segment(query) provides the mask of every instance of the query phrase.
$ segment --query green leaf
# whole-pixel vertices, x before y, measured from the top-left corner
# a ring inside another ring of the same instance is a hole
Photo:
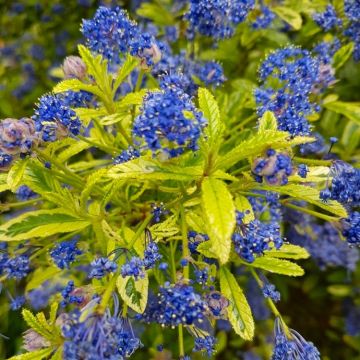
[[[27,158],[28,159],[21,160],[21,159],[16,162],[11,168],[8,173],[7,179],[7,183],[12,192],[15,192],[16,190],[21,184],[29,159]]]
[[[248,139],[243,141],[237,146],[226,154],[221,157],[218,161],[218,166],[226,169],[234,165],[238,162],[249,157],[257,155],[261,153],[270,147],[274,149],[289,146],[287,139],[290,135],[286,132],[274,131],[265,130],[254,135]]]
[[[281,6],[276,6],[271,8],[271,10],[276,13],[279,17],[290,25],[291,25],[294,30],[300,30],[300,29],[302,25],[302,20],[301,15],[297,12],[287,7]]]
[[[125,60],[123,64],[119,69],[113,86],[113,96],[114,96],[118,88],[123,82],[138,65],[140,62],[139,58],[134,57],[129,54],[127,54]]]
[[[235,278],[229,270],[225,267],[220,267],[220,283],[221,293],[229,300],[228,313],[228,317],[231,324],[235,332],[239,335],[246,340],[252,340],[254,333],[254,322],[251,311],[250,307],[244,294],[242,290],[238,284]]]
[[[247,265],[265,270],[272,273],[280,274],[290,276],[300,276],[304,275],[304,270],[298,265],[290,261],[276,258],[272,257],[257,257],[254,262],[250,264],[246,263]]]
[[[210,237],[210,241],[212,245],[211,251],[217,254],[221,264],[227,263],[230,254],[231,244],[231,238],[235,225],[235,208],[232,197],[225,183],[220,180],[208,177],[203,180],[201,190],[202,190],[201,199],[202,208],[206,219],[207,231]]]
[[[300,246],[289,244],[283,244],[281,248],[279,250],[275,249],[269,250],[270,251],[265,251],[265,256],[268,257],[276,258],[295,259],[306,259],[310,257],[310,255],[306,249]]]
[[[323,105],[326,107],[326,108],[337,113],[341,114],[345,116],[349,119],[357,123],[358,124],[360,124],[360,102],[347,102],[335,101],[333,102],[329,102]]]
[[[31,280],[27,282],[25,290],[28,292],[38,287],[46,281],[54,278],[54,277],[62,271],[58,268],[54,266],[49,266],[45,268],[37,268],[32,274]]]
[[[249,201],[245,196],[239,195],[235,197],[235,204],[236,210],[240,211],[240,212],[244,213],[243,223],[246,224],[255,219],[254,212],[253,214],[253,209]]]
[[[94,187],[99,186],[102,181],[102,179],[108,171],[105,169],[100,169],[96,171],[94,171],[87,177],[85,186],[81,193],[80,198],[80,205],[85,209],[91,193],[93,191]]]
[[[349,43],[343,46],[334,54],[333,61],[333,67],[336,69],[338,69],[343,66],[350,57],[352,55],[354,48],[354,44],[353,42],[349,42]]]
[[[276,131],[277,129],[278,123],[277,125],[277,120],[273,112],[269,111],[266,111],[263,115],[259,121],[259,126],[258,131],[261,132],[268,130]]]
[[[259,189],[278,192],[279,193],[291,196],[293,198],[306,201],[342,218],[346,218],[348,215],[346,210],[339,202],[331,200],[324,202],[320,199],[320,191],[312,187],[298,184],[287,184],[289,185],[279,186],[262,185]]]
[[[152,225],[149,229],[154,239],[159,240],[173,236],[179,232],[179,228],[177,225],[177,218],[174,214],[165,220],[159,223]]]
[[[76,231],[80,231],[90,225],[89,220],[75,217],[71,215],[64,209],[43,210],[39,210],[23,214],[11,220],[0,226],[0,236],[3,241],[15,241],[29,239],[33,237],[47,237],[59,233],[64,233]]]
[[[173,165],[164,166],[155,161],[146,160],[139,158],[119,165],[113,166],[108,173],[109,177],[117,179],[134,179],[139,181],[154,180],[169,180],[190,181],[197,177],[201,177],[203,170],[202,166],[197,166],[182,168],[178,166],[171,166]]]
[[[146,273],[144,278],[140,278],[136,281],[131,277],[126,277],[124,278],[120,275],[117,280],[117,288],[120,295],[123,301],[131,308],[135,311],[139,313],[143,313],[146,307],[148,296],[148,291],[149,281],[148,276]]]
[[[91,147],[92,145],[86,142],[79,140],[78,140],[64,150],[58,155],[57,159],[62,163],[66,162],[67,160],[85,150]]]
[[[147,90],[144,89],[137,92],[128,93],[128,94],[124,96],[121,100],[115,103],[115,105],[118,111],[125,109],[123,108],[131,107],[135,105],[141,105],[143,101],[143,97],[144,97],[147,91]]]
[[[39,334],[45,338],[49,340],[53,339],[52,338],[52,334],[48,331],[47,327],[44,327],[41,323],[32,313],[32,312],[26,309],[22,309],[22,315],[25,321],[28,325],[29,326]]]
[[[208,124],[205,130],[205,134],[207,137],[206,142],[210,148],[220,141],[224,127],[221,121],[220,117],[220,113],[218,105],[214,97],[208,90],[204,88],[200,88],[198,91],[198,97],[200,110],[202,111],[204,116],[207,120]]]
[[[100,89],[96,85],[86,84],[77,79],[68,79],[57,83],[53,89],[54,94],[55,93],[59,93],[71,90],[76,92],[81,90],[89,92],[100,97],[100,99],[103,95],[103,94]]]
[[[19,355],[14,356],[8,359],[9,360],[41,360],[46,358],[55,350],[52,348],[44,348],[46,349],[42,349],[34,351]]]
[[[152,3],[142,3],[140,7],[140,8],[137,9],[137,14],[142,17],[152,20],[156,25],[166,26],[170,26],[174,24],[175,20],[171,13],[167,11],[168,10],[159,3],[158,4]]]
[[[7,182],[7,180],[8,174],[6,173],[0,173],[0,193],[2,192],[10,189],[10,187]]]
[[[63,348],[61,347],[60,346],[50,359],[51,360],[63,360]]]

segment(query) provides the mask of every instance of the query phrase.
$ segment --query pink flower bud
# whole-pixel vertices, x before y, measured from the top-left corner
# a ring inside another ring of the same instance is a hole
[[[69,56],[65,58],[63,65],[63,71],[66,79],[73,78],[83,79],[86,75],[87,70],[85,64],[81,58],[77,56]]]

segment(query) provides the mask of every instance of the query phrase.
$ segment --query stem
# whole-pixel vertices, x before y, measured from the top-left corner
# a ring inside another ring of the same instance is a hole
[[[77,136],[79,140],[86,142],[90,144],[111,154],[117,153],[118,151],[118,149],[114,147],[112,147],[102,144],[97,143],[83,136],[79,135]]]
[[[130,242],[128,246],[127,247],[128,249],[132,249],[135,243],[139,237],[144,231],[147,226],[150,222],[153,216],[152,214],[149,214],[141,225],[136,232]]]
[[[184,207],[182,203],[180,206],[181,230],[182,236],[182,254],[184,259],[188,259],[189,255],[188,241],[187,230],[187,226],[186,221]],[[185,279],[189,279],[189,264],[187,264],[183,269],[183,275]]]
[[[104,314],[105,311],[113,292],[115,288],[117,279],[118,277],[118,273],[114,273],[112,276],[112,277],[107,285],[106,289],[103,295],[101,302],[98,307],[97,312],[100,314]]]
[[[176,281],[176,267],[175,258],[174,253],[175,255],[176,245],[178,243],[173,242],[170,242],[170,250],[171,262],[172,274],[174,284]],[[175,243],[175,247],[174,248],[174,243]]]
[[[269,306],[274,315],[280,319],[283,324],[285,332],[288,337],[291,337],[291,334],[286,324],[276,306],[271,298],[268,298],[266,299]],[[261,290],[263,286],[263,283],[259,277],[255,269],[254,268],[250,268],[250,270],[253,276],[260,288]]]
[[[331,166],[333,162],[330,160],[326,160],[308,159],[299,157],[295,157],[292,159],[296,161],[296,162],[305,164],[310,165],[327,166]]]
[[[183,329],[183,325],[179,325],[178,328],[178,336],[179,352],[179,356],[180,358],[184,357],[185,353],[184,350],[184,346]]]
[[[40,198],[37,198],[33,199],[25,201],[12,203],[0,204],[0,210],[10,208],[15,208],[24,206],[31,205],[37,202],[42,201],[42,199]]]
[[[331,216],[326,215],[303,207],[297,206],[293,204],[289,203],[285,201],[282,201],[282,204],[287,207],[291,208],[298,211],[303,212],[308,214],[322,219],[328,221],[333,222],[338,220],[338,219]]]

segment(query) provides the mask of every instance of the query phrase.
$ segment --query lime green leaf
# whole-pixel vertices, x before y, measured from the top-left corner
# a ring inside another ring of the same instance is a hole
[[[334,284],[336,285],[331,285],[327,287],[327,291],[332,295],[340,297],[344,297],[351,296],[352,292],[352,288],[350,285]]]
[[[336,69],[338,69],[343,66],[350,57],[352,55],[354,48],[354,44],[353,42],[349,42],[349,43],[343,46],[334,54],[333,61],[333,67]]]
[[[138,58],[134,57],[129,54],[127,54],[125,60],[123,64],[119,69],[114,83],[113,90],[113,96],[114,96],[118,88],[123,82],[137,66],[140,62]]]
[[[38,287],[46,281],[54,278],[55,276],[61,272],[62,271],[58,268],[54,266],[49,266],[45,268],[37,268],[32,274],[31,280],[26,284],[26,292],[28,292]]]
[[[118,111],[122,110],[130,106],[137,105],[141,105],[143,101],[143,97],[145,96],[147,90],[144,90],[146,89],[136,92],[129,93],[123,97],[120,101],[116,102],[115,105]]]
[[[279,250],[275,249],[269,250],[270,251],[265,251],[265,256],[268,257],[276,258],[295,259],[306,259],[310,257],[310,255],[306,249],[300,246],[289,244],[283,244],[281,248]]]
[[[272,257],[271,258],[267,257],[257,257],[253,263],[247,265],[265,270],[272,273],[280,274],[290,276],[300,276],[304,275],[304,270],[298,265],[290,261],[276,258]]]
[[[19,355],[14,356],[8,359],[9,360],[41,360],[46,358],[55,350],[52,348],[44,348],[46,349],[42,349],[34,351]]]
[[[0,173],[0,193],[2,192],[10,189],[10,187],[7,182],[7,180],[8,174],[6,173]]]
[[[329,102],[324,105],[326,108],[337,113],[341,114],[345,116],[349,119],[357,123],[358,124],[360,124],[360,102],[347,102],[335,101],[333,102]]]
[[[261,132],[268,130],[276,131],[277,129],[277,120],[273,112],[269,111],[266,111],[263,115],[259,121],[259,126],[258,131]]]
[[[272,7],[272,11],[276,13],[279,17],[290,25],[291,25],[294,30],[298,30],[300,29],[302,24],[302,20],[301,15],[297,12],[289,8],[282,6],[275,6],[277,7]]]
[[[346,218],[348,216],[346,210],[339,202],[330,200],[332,201],[323,202],[320,198],[320,191],[317,189],[311,187],[298,184],[290,184],[288,185],[280,186],[276,186],[262,185],[260,189],[266,190],[273,191],[288,195],[293,198],[306,201],[342,218]]]
[[[69,215],[67,211],[63,209],[53,209],[51,210],[41,210],[25,213],[11,220],[0,226],[0,234],[2,241],[12,241],[23,240],[35,237],[47,237],[59,233],[64,233],[82,230],[91,224],[87,219],[77,218],[71,215]]]
[[[235,278],[229,270],[225,267],[220,267],[220,283],[221,293],[229,300],[228,313],[228,317],[231,324],[235,332],[239,335],[246,340],[251,340],[254,335],[254,322],[251,311],[250,307],[244,294],[242,290],[238,284]]]
[[[87,177],[85,186],[81,193],[80,198],[80,203],[83,208],[86,208],[86,205],[91,193],[96,186],[99,185],[103,178],[107,172],[107,170],[105,169],[99,169],[101,170],[94,171]]]
[[[249,201],[245,196],[239,195],[235,198],[235,204],[236,210],[240,211],[240,212],[244,213],[243,223],[246,224],[255,219],[254,212],[253,214],[253,209]]]
[[[146,273],[144,278],[140,278],[136,281],[131,277],[126,277],[124,278],[120,275],[117,280],[117,288],[120,295],[123,301],[131,308],[135,311],[142,314],[145,310],[147,302],[149,281],[147,274]]]
[[[16,162],[11,168],[8,173],[7,179],[7,183],[10,189],[14,192],[16,191],[16,190],[21,184],[28,162],[28,157],[27,159],[21,160],[21,159]]]
[[[73,156],[77,155],[78,154],[82,151],[87,149],[91,147],[92,145],[86,142],[79,140],[78,140],[61,152],[58,156],[58,160],[62,163],[66,162],[69,159]]]
[[[108,113],[104,107],[102,107],[95,109],[84,108],[78,107],[80,108],[73,108],[76,113],[76,114],[80,119],[85,126],[89,124],[92,119],[99,119],[102,117],[107,115]]]
[[[159,3],[158,4],[152,3],[142,3],[140,7],[137,11],[137,14],[142,17],[152,20],[156,25],[167,26],[173,25],[175,22],[175,20],[171,13]]]
[[[228,168],[234,165],[238,162],[242,160],[259,154],[270,147],[274,149],[278,148],[282,148],[288,146],[287,139],[290,135],[286,132],[265,130],[254,135],[250,138],[241,142],[240,144],[223,156],[218,160],[218,166],[222,168]]]
[[[198,97],[200,110],[202,111],[205,118],[208,122],[208,125],[205,130],[205,134],[207,137],[206,142],[210,148],[216,143],[218,143],[221,138],[222,133],[224,128],[223,124],[221,123],[219,107],[214,97],[208,90],[204,88],[200,88],[198,91]]]
[[[201,177],[203,170],[201,166],[196,166],[184,168],[176,166],[164,166],[154,161],[146,160],[139,158],[113,167],[109,170],[108,175],[113,178],[118,179],[135,179],[139,181],[154,180],[174,180],[185,181],[192,180],[196,177]]]
[[[202,181],[202,188],[201,201],[206,220],[207,232],[210,237],[210,241],[212,245],[211,251],[217,254],[220,261],[223,264],[227,262],[230,254],[231,242],[231,238],[235,225],[235,208],[232,197],[225,183],[220,180],[207,177]]]
[[[57,302],[53,302],[51,305],[50,309],[49,322],[50,325],[54,326],[56,321],[57,315],[57,313],[59,305]]]
[[[58,83],[53,89],[54,94],[55,93],[59,93],[64,92],[69,90],[74,91],[79,91],[81,90],[89,92],[100,97],[104,96],[100,89],[96,85],[86,84],[77,79],[68,79]]]
[[[22,315],[25,321],[28,325],[29,326],[39,334],[45,338],[51,340],[52,336],[50,332],[48,330],[46,326],[45,328],[38,319],[32,313],[32,312],[26,309],[22,309]]]
[[[60,346],[50,359],[51,360],[63,360],[63,348],[61,347]]]
[[[152,235],[153,239],[159,240],[173,236],[179,232],[179,229],[177,225],[177,218],[174,214],[165,220],[159,223],[152,225],[149,229]]]

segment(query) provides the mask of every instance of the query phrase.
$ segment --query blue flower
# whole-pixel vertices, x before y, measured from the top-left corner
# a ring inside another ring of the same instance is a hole
[[[270,149],[266,151],[266,157],[260,157],[255,159],[252,166],[252,171],[256,176],[256,181],[260,182],[264,179],[268,184],[275,185],[283,185],[287,184],[288,180],[288,176],[292,175],[293,169],[291,159],[287,154],[278,153],[274,150]]]
[[[150,269],[155,267],[156,262],[157,262],[162,259],[162,255],[159,252],[159,248],[157,244],[153,241],[152,241],[150,242],[149,242],[145,249],[144,254],[144,258],[143,263],[146,270]]]
[[[276,302],[280,301],[280,292],[276,290],[275,285],[268,283],[267,283],[262,287],[262,291],[265,298],[269,298]]]
[[[69,281],[66,286],[61,292],[62,297],[63,299],[60,306],[64,307],[68,304],[74,304],[79,305],[83,303],[85,299],[84,296],[76,294],[76,290],[75,288],[74,281]]]
[[[247,262],[252,263],[255,259],[255,255],[262,255],[265,250],[268,250],[274,247],[278,249],[282,246],[283,240],[280,234],[280,226],[275,222],[266,223],[256,219],[251,221],[247,224],[242,223],[243,214],[237,211],[237,226],[236,231],[232,236],[232,240],[234,244],[236,253]]]
[[[85,315],[80,312],[73,313],[62,327],[62,333],[65,338],[64,349],[64,359],[69,360],[85,359],[100,360],[125,359],[129,357],[142,345],[139,339],[135,336],[128,319],[119,317],[118,314],[118,299],[115,307],[114,314],[111,314],[109,309],[107,308],[104,314],[99,314],[91,310],[96,304],[96,300],[92,300],[85,309]]]
[[[106,257],[101,257],[92,261],[90,265],[91,269],[89,274],[89,278],[95,278],[99,279],[103,277],[107,274],[111,272],[114,272],[117,268],[117,266],[115,262]]]
[[[221,65],[213,61],[209,62],[206,62],[203,66],[199,65],[199,70],[197,74],[200,79],[200,80],[204,82],[206,86],[218,86],[223,83],[226,79],[223,73],[223,69]]]
[[[191,101],[189,96],[186,94],[167,77],[163,81],[161,85],[164,90],[154,92],[150,92],[145,96],[140,115],[135,118],[133,129],[133,136],[144,139],[148,147],[153,153],[157,153],[160,149],[171,157],[174,157],[180,154],[186,149],[197,150],[197,142],[205,123],[201,113],[197,110]]]
[[[76,257],[81,254],[82,254],[82,251],[77,248],[77,240],[70,240],[68,241],[64,241],[58,244],[50,251],[50,255],[57,266],[61,269],[68,269],[70,268],[70,264],[75,261]]]
[[[122,277],[132,276],[137,280],[140,278],[144,278],[145,276],[144,266],[144,262],[140,257],[134,256],[133,255],[121,268],[121,273]]]
[[[87,46],[93,51],[102,55],[107,59],[118,63],[120,62],[119,55],[128,51],[130,43],[138,33],[137,24],[133,21],[130,20],[126,12],[118,7],[114,9],[101,6],[97,10],[92,20],[83,20],[83,22],[81,30],[86,40]]]
[[[349,245],[356,246],[360,246],[360,213],[356,211],[355,211],[351,213],[347,219],[343,220],[343,228],[344,228],[342,233],[343,235],[346,239]]]
[[[189,238],[188,247],[189,249],[192,254],[199,254],[196,249],[197,249],[198,245],[203,242],[209,240],[209,236],[206,234],[196,233],[198,232],[193,231],[189,231],[188,234],[188,240]]]
[[[4,265],[4,272],[7,274],[8,278],[22,279],[23,278],[27,276],[27,275],[30,271],[30,260],[28,256],[26,255],[20,255],[12,258],[8,258],[5,264]]]
[[[248,199],[257,218],[260,218],[265,212],[269,212],[267,216],[271,215],[270,216],[271,221],[275,221],[279,222],[282,218],[281,205],[279,201],[280,195],[275,192],[256,190],[252,192],[260,195],[259,197],[253,196],[249,196]]]
[[[298,168],[297,174],[302,178],[306,178],[307,177],[307,173],[309,172],[308,166],[304,164],[300,164],[299,163]]]
[[[274,19],[275,19],[275,14],[271,11],[269,7],[263,5],[263,6],[260,7],[261,13],[257,16],[255,20],[252,24],[253,29],[265,29],[269,27]]]
[[[196,32],[217,39],[227,38],[232,36],[236,25],[244,21],[250,11],[254,6],[254,0],[235,0],[231,1],[221,0],[190,0],[190,7],[184,18],[189,21],[188,35],[191,40],[194,37]]]
[[[14,310],[18,310],[25,304],[25,300],[26,301],[24,296],[18,296],[12,299],[11,300],[10,305],[10,309],[16,311]]]
[[[218,340],[214,337],[209,335],[208,336],[202,337],[196,337],[195,340],[195,345],[193,349],[194,352],[206,352],[209,357],[211,357],[215,352],[215,346]]]
[[[122,151],[118,156],[114,158],[113,163],[116,165],[124,163],[134,159],[140,157],[140,153],[139,150],[131,146],[129,146],[128,149]]]
[[[341,26],[342,25],[342,21],[337,16],[335,9],[332,5],[327,5],[327,6],[324,12],[320,13],[315,13],[313,16],[314,21],[323,29],[326,31],[328,31],[337,26]]]
[[[43,141],[54,141],[59,138],[63,137],[70,133],[74,135],[78,135],[81,127],[81,123],[74,110],[73,110],[63,101],[59,95],[45,95],[41,97],[33,118],[35,122],[36,131],[40,132]]]
[[[296,360],[300,359],[313,360],[320,360],[320,354],[318,350],[313,343],[307,341],[298,333],[294,329],[289,329],[290,335],[290,339],[285,332],[283,322],[278,318],[276,318],[275,323],[275,345],[272,357],[272,360]]]
[[[160,287],[160,290],[156,299],[151,299],[148,303],[147,307],[144,313],[141,317],[145,322],[153,322],[168,326],[177,326],[181,324],[186,325],[191,325],[199,321],[203,321],[206,308],[207,308],[206,304],[202,299],[200,295],[195,292],[193,287],[191,286],[180,284],[176,284],[171,286]]]
[[[26,201],[37,196],[37,193],[36,193],[29,188],[29,187],[25,185],[21,185],[16,191],[16,196],[19,201]]]

